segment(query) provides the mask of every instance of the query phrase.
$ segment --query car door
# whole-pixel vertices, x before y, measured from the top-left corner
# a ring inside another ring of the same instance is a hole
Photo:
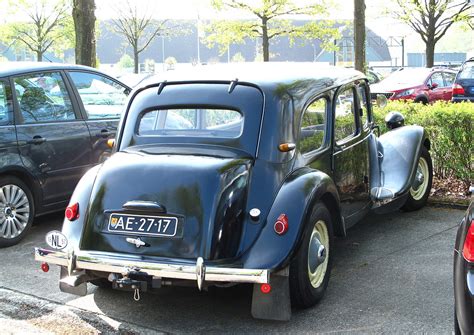
[[[92,154],[92,164],[101,163],[110,155],[111,150],[107,145],[107,140],[115,137],[120,116],[124,108],[125,102],[130,91],[130,88],[100,73],[83,71],[69,71],[69,77],[74,88],[77,96],[91,136]]]
[[[62,71],[47,71],[12,77],[15,89],[15,114],[18,144],[24,166],[39,178],[42,189],[44,205],[67,201],[81,176],[90,166],[90,159],[91,149],[89,132],[85,122],[81,119],[77,106],[73,103]]]
[[[448,72],[444,72],[443,75],[445,83],[445,89],[444,100],[449,101],[451,100],[452,96],[452,86],[454,83],[456,75],[455,73]]]
[[[334,117],[333,122],[333,177],[340,196],[341,208],[341,212],[348,226],[358,221],[361,216],[365,214],[369,207],[370,203],[368,180],[369,173],[368,138],[370,131],[366,122],[362,127],[360,121],[364,114],[364,109],[360,106],[358,94],[356,85],[348,85],[338,89],[334,102],[333,113]],[[366,105],[367,97],[367,92],[365,91],[364,96]]]
[[[444,82],[443,76],[441,72],[433,72],[428,80],[428,84],[432,87],[430,90],[429,95],[429,102],[432,102],[440,100],[445,100],[445,96],[448,90]],[[434,89],[433,86],[434,83],[436,87]]]

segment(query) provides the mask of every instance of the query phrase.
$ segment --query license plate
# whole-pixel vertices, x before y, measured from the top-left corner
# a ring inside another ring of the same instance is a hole
[[[474,87],[471,87],[470,90],[471,93],[474,94]]]
[[[108,231],[116,233],[140,235],[158,236],[175,237],[178,229],[178,218],[174,217],[134,215],[112,213],[110,216],[108,226]]]

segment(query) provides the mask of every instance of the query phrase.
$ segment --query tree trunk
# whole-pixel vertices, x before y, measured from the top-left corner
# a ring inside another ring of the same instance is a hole
[[[362,72],[365,72],[366,62],[365,39],[365,0],[354,0],[354,37],[355,69]]]
[[[76,63],[88,66],[95,67],[96,65],[96,49],[95,26],[96,19],[95,14],[95,0],[73,0],[73,8],[72,15],[74,20],[75,36],[75,53]]]
[[[268,62],[269,60],[269,46],[268,27],[268,22],[266,18],[262,18],[262,42],[263,56],[263,60],[264,62]]]
[[[134,53],[134,73],[138,74],[139,58],[139,54],[136,47],[135,49],[134,47],[133,55]]]
[[[429,68],[433,67],[434,65],[434,58],[435,48],[435,44],[434,40],[428,40],[426,44],[426,67]]]
[[[43,52],[39,51],[36,52],[37,56],[37,62],[42,62],[43,60]]]

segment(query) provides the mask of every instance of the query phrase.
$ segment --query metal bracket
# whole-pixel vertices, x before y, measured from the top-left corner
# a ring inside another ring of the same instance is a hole
[[[205,267],[204,262],[202,257],[198,257],[196,264],[196,276],[198,288],[200,290],[202,289],[202,285],[205,279]]]

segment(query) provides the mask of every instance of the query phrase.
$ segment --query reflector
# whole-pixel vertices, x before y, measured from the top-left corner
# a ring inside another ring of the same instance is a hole
[[[465,239],[463,250],[463,255],[465,259],[469,262],[474,262],[474,220],[472,220]]]
[[[65,216],[69,221],[73,221],[79,218],[79,205],[78,203],[74,203],[66,208],[65,212]]]

